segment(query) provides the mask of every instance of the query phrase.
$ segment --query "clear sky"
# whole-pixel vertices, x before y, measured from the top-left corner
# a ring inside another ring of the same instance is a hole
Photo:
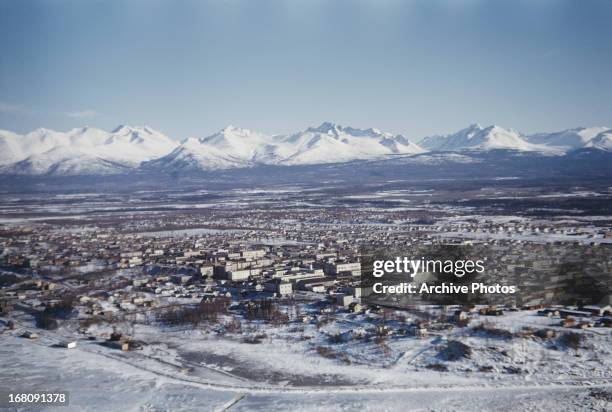
[[[497,124],[526,132],[550,131],[579,126],[612,126],[612,1],[543,1],[401,1],[397,0],[175,1],[137,0],[128,1],[64,0],[28,1],[0,0],[0,128],[23,132],[42,127],[64,130],[85,125],[111,129],[120,124],[148,125],[178,139],[205,136],[229,124],[270,133],[285,133],[329,121],[356,127],[375,127],[416,139],[429,134],[452,132],[473,123]]]

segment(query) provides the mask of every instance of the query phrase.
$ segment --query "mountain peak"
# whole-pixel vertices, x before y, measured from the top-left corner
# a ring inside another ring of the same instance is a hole
[[[235,134],[244,136],[248,135],[252,133],[251,130],[239,127],[232,125],[228,125],[218,133],[223,134]]]
[[[136,133],[143,132],[149,134],[155,134],[155,132],[151,127],[144,125],[146,126],[131,126],[123,124],[118,126],[110,132],[113,134],[118,134],[125,135],[130,134],[136,132]]]
[[[41,127],[35,129],[31,132],[28,134],[39,135],[43,135],[52,133],[56,133],[52,130],[47,128]]]
[[[489,138],[493,136],[498,133],[509,133],[507,132],[513,133],[513,131],[509,130],[497,125],[491,125],[481,129],[480,129],[484,134],[485,136]]]
[[[343,127],[332,122],[327,121],[325,122],[324,122],[319,126],[315,128],[311,127],[307,130],[321,133],[338,132],[342,131]]]
[[[180,141],[180,145],[187,146],[199,146],[201,142],[201,140],[195,137],[188,137]]]

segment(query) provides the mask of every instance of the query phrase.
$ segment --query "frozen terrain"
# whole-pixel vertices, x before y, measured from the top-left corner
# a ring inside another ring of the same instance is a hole
[[[104,404],[106,410],[167,410],[180,411],[203,410],[300,410],[469,410],[528,410],[539,411],[608,410],[612,404],[612,384],[609,379],[567,379],[534,375],[532,379],[506,380],[496,376],[468,379],[464,377],[448,378],[447,373],[403,371],[372,366],[351,373],[365,381],[352,385],[335,382],[341,386],[293,386],[281,383],[269,384],[236,377],[222,369],[216,369],[213,363],[187,364],[164,344],[142,354],[117,352],[92,341],[80,339],[77,348],[69,350],[53,346],[61,340],[61,335],[44,333],[37,341],[19,337],[17,331],[1,333],[0,357],[3,362],[3,372],[0,376],[0,390],[66,390],[70,392],[70,406],[64,410],[100,410],[98,405]],[[291,353],[272,344],[254,350],[250,347],[251,361],[257,363],[268,359],[292,374],[331,371],[335,374],[343,374],[343,367],[328,361],[315,365],[309,355],[297,352]],[[199,347],[200,338],[191,338],[185,344],[206,354],[213,347],[211,342]],[[218,341],[216,351],[241,353],[237,345],[225,347],[223,341]],[[384,383],[367,383],[376,374],[384,378]],[[408,364],[420,351],[413,352],[403,360]],[[172,346],[178,343],[181,336],[169,337]],[[235,358],[240,366],[244,360],[239,355]]]
[[[190,137],[181,141],[174,140],[148,127],[121,126],[110,132],[88,127],[74,129],[67,132],[59,132],[42,128],[23,135],[0,130],[0,174],[16,175],[93,175],[138,172],[169,174],[247,168],[264,165],[290,166],[335,164],[347,162],[373,160],[389,160],[398,157],[419,163],[438,163],[449,165],[474,160],[460,153],[510,152],[538,154],[542,156],[560,156],[578,150],[588,149],[607,152],[612,149],[611,130],[605,127],[580,128],[551,133],[524,135],[514,130],[494,125],[483,127],[476,124],[452,134],[424,137],[416,143],[403,135],[384,132],[374,128],[360,129],[327,122],[288,135],[272,135],[232,126],[206,137]]]

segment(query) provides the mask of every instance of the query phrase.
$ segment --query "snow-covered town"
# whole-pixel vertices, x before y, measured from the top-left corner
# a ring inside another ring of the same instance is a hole
[[[29,198],[6,200],[1,235],[1,332],[4,357],[10,366],[16,350],[34,355],[103,359],[115,370],[138,367],[140,373],[231,391],[296,392],[385,390],[519,387],[579,386],[581,396],[594,390],[593,405],[600,405],[598,388],[612,380],[612,328],[609,257],[612,240],[608,224],[592,217],[555,217],[505,216],[427,203],[410,208],[370,207],[371,197],[350,196],[351,208],[301,207],[287,209],[276,205],[275,196],[303,197],[298,190],[237,193],[255,207],[246,210],[229,194],[222,200],[212,195],[217,206],[194,208],[188,202],[158,211],[159,201],[144,210],[138,201],[130,212],[103,206],[106,194],[58,195],[53,211]],[[363,252],[373,248],[413,250],[421,246],[452,245],[486,246],[487,250],[503,249],[504,257],[498,266],[489,265],[487,276],[503,270],[517,273],[523,291],[518,298],[488,303],[395,305],[367,299],[362,275],[369,270]],[[596,302],[569,297],[558,291],[575,290],[584,281],[597,285]],[[574,265],[595,255],[595,266]],[[390,191],[391,196],[409,198],[410,191]],[[563,271],[541,272],[556,265]],[[572,271],[589,276],[571,278]],[[425,208],[432,217],[423,219]]]

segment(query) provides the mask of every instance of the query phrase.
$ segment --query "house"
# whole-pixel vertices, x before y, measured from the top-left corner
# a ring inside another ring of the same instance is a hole
[[[143,264],[143,262],[142,258],[135,256],[129,258],[128,263],[129,267],[133,267],[138,266]]]
[[[306,279],[300,280],[296,282],[298,289],[303,290],[310,290],[314,292],[324,292],[327,287],[331,287],[335,284],[335,280],[333,278],[329,278],[325,277],[326,278]]]
[[[581,310],[589,312],[593,315],[598,316],[602,316],[607,312],[612,312],[612,306],[608,305],[589,305],[581,308]]]
[[[175,284],[179,284],[179,285],[188,283],[192,278],[192,276],[187,274],[177,274],[172,276],[172,280]]]
[[[266,252],[265,250],[247,250],[241,252],[241,257],[248,260],[251,260],[263,257],[265,256]]]
[[[293,294],[293,288],[291,283],[281,281],[281,279],[274,279],[264,284],[264,290],[283,296]]]
[[[560,315],[559,311],[553,308],[547,308],[537,312],[539,316],[540,315],[550,317],[554,316],[558,316]]]
[[[361,262],[340,263],[336,262],[336,263],[327,264],[325,267],[327,272],[333,275],[338,275],[342,273],[349,273],[353,276],[361,276]]]
[[[420,326],[422,327],[416,327],[415,330],[415,336],[420,338],[424,338],[428,336],[428,330],[424,327]]]
[[[22,336],[25,338],[32,339],[36,339],[40,336],[34,332],[29,331],[25,331]]]
[[[60,347],[61,346],[68,349],[75,348],[76,348],[77,344],[77,342],[75,341],[64,341],[60,343]]]
[[[495,306],[489,306],[489,307],[481,309],[479,312],[480,314],[488,316],[499,316],[503,315],[503,310],[498,308]]]
[[[109,341],[120,341],[122,334],[119,332],[115,330],[112,330],[114,331],[110,334]]]
[[[257,276],[261,273],[261,269],[243,269],[241,270],[227,271],[227,279],[233,282],[238,282],[246,280],[253,276]]]
[[[377,326],[376,327],[376,335],[379,336],[387,336],[392,335],[393,331],[391,329],[384,325],[379,325]]]
[[[574,318],[569,317],[561,321],[561,326],[566,327],[572,327],[576,326],[577,322],[575,318]]]
[[[536,330],[535,335],[543,339],[551,339],[555,337],[556,337],[556,331],[552,329],[541,329],[537,331]]]
[[[558,311],[560,312],[559,313],[562,318],[577,317],[589,317],[591,316],[591,312],[587,311],[583,311],[567,309],[562,309]]]
[[[348,307],[354,301],[354,297],[351,295],[340,294],[336,296],[336,299],[338,304],[343,306],[344,307]]]
[[[462,310],[456,310],[453,315],[453,317],[452,317],[454,321],[458,322],[466,320],[468,317],[468,313]]]
[[[214,273],[214,266],[212,265],[204,265],[200,268],[200,272],[202,276],[203,277],[207,277],[212,278]]]
[[[348,310],[351,312],[356,313],[360,313],[363,309],[362,305],[360,303],[356,302],[351,302],[348,307]]]

